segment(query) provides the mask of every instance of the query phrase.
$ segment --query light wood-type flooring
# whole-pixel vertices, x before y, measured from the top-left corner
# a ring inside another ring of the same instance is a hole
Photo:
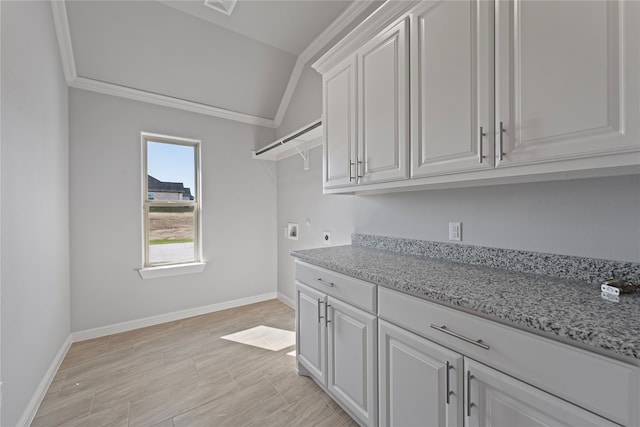
[[[293,310],[276,300],[259,303],[72,344],[32,423],[33,427],[75,426],[102,427],[153,426],[164,427],[241,426],[357,426],[355,422],[310,379],[295,373],[295,357],[289,354],[295,347],[291,346],[275,351],[220,338],[260,325],[291,331],[295,328]]]

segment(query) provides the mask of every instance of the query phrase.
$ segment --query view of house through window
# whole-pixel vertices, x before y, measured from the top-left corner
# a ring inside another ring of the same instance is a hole
[[[143,194],[145,237],[144,247],[145,267],[197,262],[201,260],[199,240],[200,233],[199,202],[199,141],[174,138],[147,134],[143,134],[143,156],[144,160],[143,185],[145,190]]]

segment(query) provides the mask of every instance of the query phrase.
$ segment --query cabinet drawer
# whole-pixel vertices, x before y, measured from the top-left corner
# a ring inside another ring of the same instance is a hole
[[[640,398],[640,368],[543,337],[392,290],[379,287],[379,317],[478,361],[482,362],[532,385],[623,425],[636,426],[640,421],[638,402]],[[445,326],[445,331],[436,328]],[[447,331],[460,336],[449,335]]]
[[[297,280],[311,287],[366,311],[375,314],[376,310],[376,285],[319,267],[296,261],[296,280]]]

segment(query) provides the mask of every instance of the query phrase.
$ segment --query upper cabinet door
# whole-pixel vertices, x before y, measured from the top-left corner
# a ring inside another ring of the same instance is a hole
[[[640,81],[639,77],[640,35],[638,30],[640,3],[633,1],[551,1],[497,1],[496,14],[496,111],[495,126],[497,167],[502,167],[559,160],[568,160],[639,151],[640,146],[639,118]],[[598,167],[602,159],[594,159],[590,167]]]
[[[411,14],[412,143],[411,147],[412,177],[420,177],[493,168],[493,2],[482,0],[460,1],[442,1],[426,1]]]
[[[324,188],[344,187],[357,184],[356,169],[356,152],[357,148],[356,137],[356,71],[355,58],[350,58],[337,66],[324,76],[323,83],[324,129],[324,153],[323,176]]]
[[[359,76],[359,102],[358,106],[359,128],[359,154],[357,171],[360,183],[368,183],[388,181],[408,178],[408,143],[409,139],[408,94],[409,87],[408,64],[408,19],[404,19],[396,25],[374,37],[359,50],[357,55]]]

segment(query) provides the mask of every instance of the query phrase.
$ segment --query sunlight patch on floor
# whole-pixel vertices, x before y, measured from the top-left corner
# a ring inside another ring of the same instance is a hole
[[[291,346],[295,345],[295,332],[261,325],[256,327],[221,337],[223,339],[257,347],[273,351],[278,351]]]
[[[294,350],[288,353],[286,354],[289,356],[296,357],[296,350]]]

